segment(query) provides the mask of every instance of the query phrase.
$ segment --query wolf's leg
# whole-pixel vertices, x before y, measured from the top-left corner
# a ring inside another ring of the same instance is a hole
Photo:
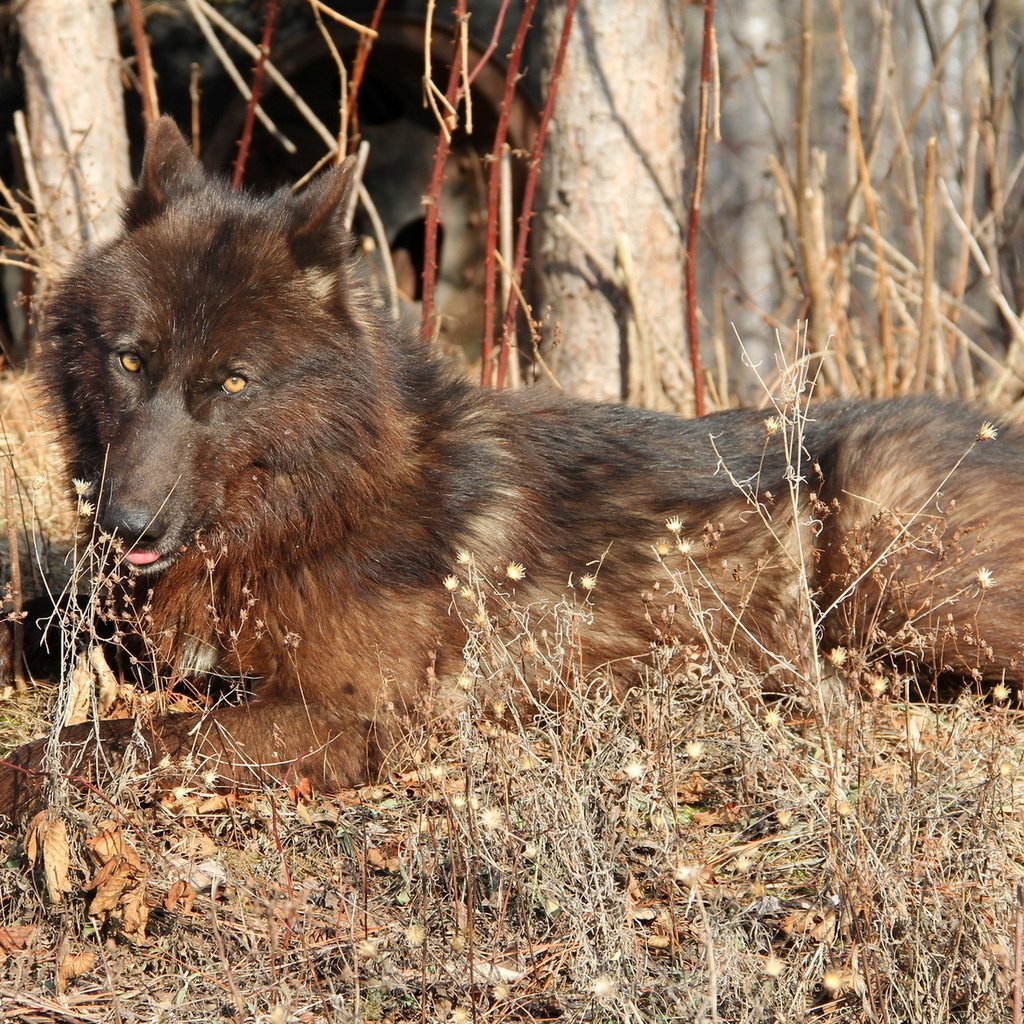
[[[217,789],[250,787],[275,779],[289,781],[305,777],[322,789],[335,789],[364,782],[380,765],[386,730],[369,721],[338,720],[319,707],[290,702],[256,701],[248,705],[219,709],[204,715],[169,715],[144,724],[131,719],[106,720],[67,727],[61,731],[61,773],[74,788],[103,787],[124,768],[142,772],[152,771],[162,787],[193,783]],[[0,761],[0,814],[14,822],[42,806],[46,739],[22,746]]]

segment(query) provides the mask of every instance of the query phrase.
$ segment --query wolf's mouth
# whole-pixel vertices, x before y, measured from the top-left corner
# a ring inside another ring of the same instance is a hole
[[[123,559],[137,575],[151,575],[167,568],[177,560],[184,548],[175,548],[168,552],[162,552],[150,549],[133,548],[122,555]]]
[[[159,552],[148,550],[134,549],[127,552],[124,557],[127,562],[137,568],[142,568],[152,566],[163,557]]]

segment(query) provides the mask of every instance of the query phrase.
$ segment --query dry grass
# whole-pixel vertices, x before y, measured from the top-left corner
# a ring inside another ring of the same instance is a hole
[[[297,789],[217,797],[201,777],[154,802],[146,777],[128,778],[112,802],[98,795],[31,830],[35,871],[19,845],[0,872],[0,1012],[14,1021],[397,1021],[561,1019],[571,1021],[1005,1020],[1014,982],[1014,933],[1024,915],[1019,893],[1024,855],[1020,714],[1002,691],[932,704],[910,700],[909,679],[856,672],[813,650],[796,690],[774,696],[725,650],[664,650],[636,688],[622,695],[603,677],[579,677],[579,620],[601,614],[601,585],[577,588],[543,624],[476,572],[471,559],[453,568],[452,595],[467,624],[466,669],[450,716],[425,728],[410,764],[380,785],[327,798]],[[671,552],[652,564],[685,599],[685,556]],[[37,517],[57,531],[65,523],[40,505]],[[49,456],[19,452],[28,468]],[[146,699],[121,692],[121,704]]]

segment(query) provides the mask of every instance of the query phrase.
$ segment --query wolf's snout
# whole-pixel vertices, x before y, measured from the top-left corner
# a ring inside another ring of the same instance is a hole
[[[122,504],[114,499],[105,503],[105,507],[101,509],[100,526],[103,531],[119,538],[127,544],[142,549],[151,549],[157,547],[164,535],[166,526],[161,522],[158,511],[141,505]]]

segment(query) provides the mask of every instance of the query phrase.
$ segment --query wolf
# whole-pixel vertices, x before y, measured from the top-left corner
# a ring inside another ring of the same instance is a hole
[[[268,775],[334,789],[363,782],[378,770],[432,694],[449,692],[464,669],[467,625],[488,620],[484,592],[528,611],[539,635],[564,601],[584,609],[578,638],[582,670],[626,679],[657,652],[695,651],[771,676],[798,675],[808,646],[896,658],[922,671],[1019,682],[1022,666],[1024,437],[1015,426],[991,427],[980,410],[931,398],[727,411],[698,420],[569,398],[551,388],[501,392],[473,386],[388,315],[368,280],[340,217],[354,187],[348,163],[324,175],[299,194],[249,195],[206,173],[173,122],[164,117],[151,129],[139,180],[126,196],[120,237],[80,257],[47,305],[40,373],[75,487],[96,504],[96,524],[115,549],[112,579],[150,658],[170,673],[235,679],[245,698],[204,712],[65,728],[62,746],[116,760],[132,744],[154,763],[207,759],[229,785]],[[16,750],[0,769],[0,812],[15,816],[37,801],[41,744]],[[523,662],[544,654],[523,640]]]

